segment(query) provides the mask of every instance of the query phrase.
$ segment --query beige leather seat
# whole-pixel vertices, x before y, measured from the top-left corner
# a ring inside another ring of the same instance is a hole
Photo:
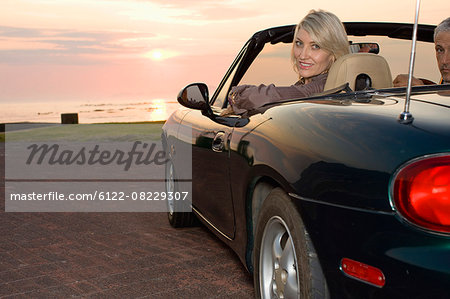
[[[392,87],[392,75],[388,64],[382,56],[376,54],[364,53],[351,53],[343,56],[336,60],[330,69],[324,89],[324,91],[330,90],[339,87],[346,83],[349,83],[349,87],[353,90],[355,90],[355,86],[356,78],[360,75],[366,78],[371,78],[366,81],[371,83],[368,87],[376,89]]]

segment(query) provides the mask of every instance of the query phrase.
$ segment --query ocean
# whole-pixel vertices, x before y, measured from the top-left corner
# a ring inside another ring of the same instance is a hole
[[[6,103],[0,102],[0,123],[14,123],[21,122],[44,123],[61,123],[61,113],[78,113],[79,124],[122,122],[162,121],[167,119],[173,111],[180,107],[179,103],[175,101],[159,100],[136,100],[134,101],[99,101],[93,102],[71,101],[49,102],[12,102]]]

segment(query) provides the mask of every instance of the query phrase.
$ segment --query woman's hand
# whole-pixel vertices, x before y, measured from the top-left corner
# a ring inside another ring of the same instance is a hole
[[[220,113],[220,116],[225,116],[229,115],[236,114],[233,108],[233,105],[235,105],[238,99],[237,98],[241,92],[248,88],[248,85],[243,85],[239,86],[234,86],[231,90],[228,95],[228,100],[229,104],[227,108]]]
[[[235,114],[232,106],[230,104],[227,108],[220,113],[220,116],[224,116],[231,115]]]
[[[247,85],[239,85],[232,87],[232,88],[228,95],[228,100],[232,105],[236,104],[236,102],[238,99],[241,93],[242,92],[251,86]]]

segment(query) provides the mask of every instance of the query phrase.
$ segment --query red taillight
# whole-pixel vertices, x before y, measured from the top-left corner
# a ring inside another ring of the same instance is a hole
[[[396,176],[394,182],[394,192],[393,197],[395,206],[400,214],[406,219],[412,223],[427,229],[441,232],[450,233],[450,156],[437,156],[416,161],[403,168]]]
[[[344,257],[341,261],[341,270],[346,274],[351,277],[379,287],[383,287],[385,283],[385,277],[381,270],[372,266],[356,261]]]

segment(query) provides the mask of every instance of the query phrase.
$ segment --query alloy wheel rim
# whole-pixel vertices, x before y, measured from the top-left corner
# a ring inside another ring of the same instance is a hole
[[[169,195],[170,193],[168,192],[172,192],[172,194],[173,194],[175,187],[174,176],[174,172],[173,165],[171,162],[168,167],[166,181],[166,190]],[[173,216],[175,207],[174,206],[174,201],[172,200],[167,200],[168,211],[171,216],[172,214]]]
[[[299,293],[299,285],[298,270],[295,249],[290,232],[285,222],[279,216],[274,216],[268,222],[264,231],[261,245],[260,262],[260,288],[262,298],[297,298]]]

